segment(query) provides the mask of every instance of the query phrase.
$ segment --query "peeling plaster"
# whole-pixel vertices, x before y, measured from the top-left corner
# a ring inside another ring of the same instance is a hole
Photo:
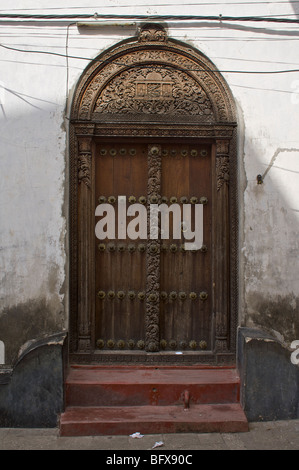
[[[6,364],[12,364],[16,359],[25,343],[36,338],[56,333],[65,329],[64,305],[61,301],[61,297],[57,291],[57,286],[58,278],[57,273],[60,268],[56,266],[52,266],[49,270],[47,281],[43,283],[38,295],[32,298],[26,298],[23,302],[19,302],[14,305],[12,304],[3,308],[0,314],[0,327],[1,337],[6,345]]]
[[[266,296],[263,292],[257,293],[251,293],[248,297],[248,315],[246,321],[246,326],[252,327],[253,326],[268,332],[277,339],[277,340],[286,345],[290,344],[294,339],[299,338],[299,311],[297,307],[298,303],[298,298],[291,294],[287,296],[273,295]]]
[[[250,343],[252,341],[257,341],[268,342],[272,343],[270,342],[275,342],[274,339],[265,338],[261,337],[245,337],[245,341],[246,343]]]

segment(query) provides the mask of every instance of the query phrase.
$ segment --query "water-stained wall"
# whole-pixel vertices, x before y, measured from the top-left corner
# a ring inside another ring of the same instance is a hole
[[[0,149],[1,191],[1,228],[0,339],[5,344],[5,364],[13,364],[28,341],[67,330],[69,317],[68,294],[68,111],[76,83],[88,63],[102,51],[136,34],[138,20],[121,26],[102,24],[96,28],[78,26],[76,19],[60,20],[30,23],[14,21],[2,25],[2,44],[8,47],[0,49],[1,71],[1,145]],[[237,104],[239,116],[238,162],[239,166],[239,294],[239,325],[267,331],[287,347],[299,336],[298,230],[299,218],[298,178],[299,170],[299,146],[298,129],[299,81],[298,74],[286,71],[298,68],[297,42],[299,33],[296,25],[267,23],[219,21],[189,22],[167,21],[168,35],[196,47],[212,60],[228,82]],[[205,15],[237,15],[233,5],[227,4],[201,6],[200,11],[190,6],[190,2],[171,2],[171,7],[143,1],[129,9],[129,2],[101,1],[101,12],[113,14],[182,14],[182,3],[186,3],[186,13]],[[240,2],[238,15],[294,14],[291,4],[284,4],[282,12],[277,5],[247,4]],[[63,13],[81,13],[95,13],[83,2],[65,1]],[[35,2],[17,0],[13,8],[24,8],[36,8]],[[41,2],[33,13],[46,13],[46,2]],[[50,8],[62,7],[57,0]],[[262,184],[257,184],[257,175],[261,175]]]

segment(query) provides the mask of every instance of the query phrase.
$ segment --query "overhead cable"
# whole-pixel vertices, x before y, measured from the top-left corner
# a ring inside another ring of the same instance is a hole
[[[90,19],[92,18],[98,20],[104,19],[119,20],[129,20],[152,21],[228,21],[251,22],[261,22],[282,23],[297,24],[299,23],[299,19],[258,16],[239,16],[241,17],[219,15],[215,16],[182,15],[127,15],[101,14],[96,13],[92,14],[66,14],[60,15],[30,14],[0,14],[0,19],[25,19],[30,20],[34,19],[39,20],[45,20],[84,19]]]
[[[50,55],[61,57],[69,59],[73,59],[86,60],[92,62],[97,62],[103,64],[107,64],[111,63],[111,59],[104,60],[97,58],[85,57],[79,56],[75,56],[59,53],[49,51],[27,50],[11,47],[0,43],[0,47],[10,50],[25,53],[32,53]],[[267,71],[231,70],[226,70],[210,69],[206,72],[213,73],[229,73],[252,74],[275,74],[292,73],[299,72],[299,69],[291,69]],[[140,65],[144,67],[151,67],[151,64],[130,64],[129,68],[136,67],[140,67]],[[192,72],[193,71],[204,71],[204,69],[198,68],[190,68],[186,71]],[[123,67],[128,67],[128,65],[117,61],[113,64]]]

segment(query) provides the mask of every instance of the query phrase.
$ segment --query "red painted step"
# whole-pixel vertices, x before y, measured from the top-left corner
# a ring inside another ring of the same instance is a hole
[[[72,366],[66,380],[66,409],[60,420],[60,431],[63,436],[131,434],[138,431],[144,433],[197,432],[239,432],[248,430],[247,419],[239,402],[240,392],[240,382],[238,374],[234,368],[162,366]]]
[[[182,403],[185,390],[189,392],[191,404],[218,403],[239,402],[239,390],[240,384],[239,377],[235,369],[225,369],[186,367],[188,368],[177,367],[146,367],[142,368],[128,367],[115,367],[115,368],[79,366],[71,369],[66,382],[66,406],[128,406],[155,405],[164,406]]]
[[[248,431],[248,424],[242,408],[239,404],[230,404],[222,405],[214,404],[210,405],[207,404],[203,405],[194,405],[186,411],[183,407],[175,406],[142,406],[138,407],[134,406],[124,407],[70,407],[61,417],[60,430],[61,436],[106,435],[129,435],[135,432],[153,434],[183,432],[196,432],[200,433],[207,432],[241,432]]]

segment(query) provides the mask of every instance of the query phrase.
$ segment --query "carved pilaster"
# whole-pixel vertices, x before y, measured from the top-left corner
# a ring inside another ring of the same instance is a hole
[[[150,204],[148,206],[148,240],[146,264],[147,264],[146,297],[146,316],[145,320],[146,340],[146,350],[150,352],[159,351],[159,313],[160,269],[160,247],[159,240],[150,238],[151,229],[150,220]],[[153,196],[157,196],[160,194],[161,182],[161,146],[157,145],[149,145],[148,150],[148,197],[149,203],[151,203]]]
[[[220,140],[216,142],[216,169],[217,187],[217,191],[220,190],[224,183],[227,184],[229,183],[229,141],[225,140]]]
[[[224,323],[223,320],[222,318],[222,324],[216,324],[215,346],[215,348],[217,353],[227,352],[228,350],[228,335],[226,321]],[[218,317],[218,321],[221,320]]]
[[[91,149],[92,137],[79,137],[78,142],[78,209],[81,219],[79,226],[78,241],[78,263],[79,269],[78,298],[79,302],[78,309],[78,352],[89,352],[91,349],[91,329],[92,291],[92,263],[87,263],[87,259],[92,259],[90,252],[93,243],[92,238],[92,221],[91,178],[92,171],[91,170],[92,159],[91,154]]]
[[[229,200],[229,140],[216,140],[216,183],[217,195],[215,203],[215,219],[216,228],[215,232],[216,236],[216,256],[221,256],[221,261],[216,259],[216,265],[214,282],[216,287],[215,302],[215,352],[220,354],[229,350],[229,315],[230,309],[229,286],[230,274],[229,261],[230,239]]]
[[[229,152],[229,140],[217,140],[216,143],[216,149],[217,157],[220,156],[228,156]]]
[[[91,151],[90,147],[91,139],[89,138],[84,138],[79,140],[79,144],[78,167],[78,177],[79,183],[83,182],[87,187],[91,187],[91,181],[90,177],[91,171]]]
[[[78,175],[79,183],[83,182],[86,186],[90,187],[91,183],[90,182],[90,175],[91,159],[91,155],[88,153],[83,153],[79,155],[78,160]]]

